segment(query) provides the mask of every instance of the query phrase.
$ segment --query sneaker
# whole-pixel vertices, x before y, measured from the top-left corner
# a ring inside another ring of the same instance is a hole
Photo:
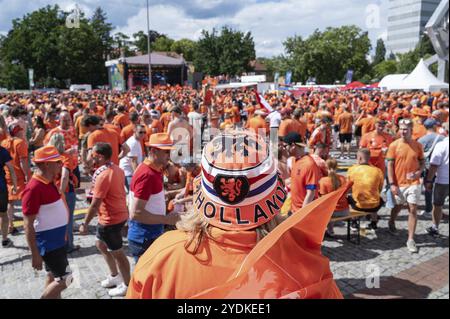
[[[13,242],[8,238],[4,240],[2,240],[2,247],[4,248],[8,248],[13,246]]]
[[[8,233],[14,236],[19,234],[19,230],[15,227],[10,227],[8,231]]]
[[[421,210],[418,214],[420,216],[426,217],[430,217],[432,214],[432,212],[429,212],[425,210]]]
[[[426,228],[427,233],[432,236],[434,237],[439,236],[439,232],[435,227],[431,226],[431,227]]]
[[[110,275],[108,275],[107,279],[106,279],[101,282],[101,286],[104,288],[112,288],[117,286],[124,282],[123,281],[120,275],[121,274],[119,274],[114,277]]]
[[[407,243],[407,247],[409,251],[409,252],[413,253],[417,253],[418,251],[418,247],[417,249],[416,244],[414,240],[408,240]]]
[[[389,232],[393,235],[398,235],[398,231],[397,230],[394,222],[390,223],[392,222],[388,222]]]
[[[123,297],[126,295],[128,287],[123,283],[122,283],[115,288],[108,291],[108,295],[111,297]]]

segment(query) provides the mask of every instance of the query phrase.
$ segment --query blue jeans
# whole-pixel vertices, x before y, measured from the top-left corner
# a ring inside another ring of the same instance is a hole
[[[68,235],[68,239],[66,245],[67,250],[70,250],[74,248],[73,241],[73,231],[74,213],[76,201],[76,196],[75,192],[67,192],[65,193],[65,197],[69,210],[69,221],[67,227]]]
[[[131,240],[128,241],[128,247],[135,261],[135,263],[137,263],[141,255],[145,253],[145,252],[150,246],[154,241],[156,238],[152,239],[145,239],[143,243],[139,243]]]

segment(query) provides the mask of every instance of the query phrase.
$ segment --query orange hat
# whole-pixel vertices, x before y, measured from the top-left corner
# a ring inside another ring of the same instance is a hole
[[[176,148],[173,145],[173,141],[172,141],[167,133],[155,133],[150,136],[149,140],[146,144],[147,146],[163,150],[171,150]]]
[[[260,136],[248,131],[229,131],[217,136],[205,146],[201,162],[202,174],[194,180],[194,197],[193,202],[194,210],[205,217],[212,226],[227,230],[247,230],[255,228],[270,221],[279,213],[287,196],[284,184],[277,172],[276,162],[265,140]]]
[[[412,115],[416,116],[427,117],[429,116],[428,112],[425,111],[425,110],[418,108],[414,108],[416,109],[413,109],[411,113],[412,113]]]
[[[53,146],[52,145],[48,145],[40,148],[35,151],[34,154],[33,162],[37,163],[48,162],[55,162],[62,161],[62,158],[60,154],[57,149]]]

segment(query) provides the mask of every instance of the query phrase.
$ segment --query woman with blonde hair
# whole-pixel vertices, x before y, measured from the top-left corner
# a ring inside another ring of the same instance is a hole
[[[337,163],[336,159],[328,159],[326,162],[328,172],[328,176],[324,177],[319,180],[319,196],[323,196],[333,192],[342,186],[346,184],[346,179],[344,176],[337,174]],[[349,205],[346,197],[344,196],[340,198],[340,199],[333,214],[332,218],[348,216],[349,212]],[[334,226],[331,221],[328,225],[326,235],[328,237],[332,237],[334,234]]]

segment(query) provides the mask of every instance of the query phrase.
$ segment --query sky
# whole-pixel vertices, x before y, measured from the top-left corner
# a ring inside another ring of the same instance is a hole
[[[250,31],[253,36],[257,57],[270,57],[284,53],[283,42],[286,38],[297,35],[308,37],[315,29],[324,30],[327,26],[336,27],[343,25],[354,24],[368,32],[374,49],[378,38],[386,39],[387,21],[387,0],[149,0],[150,29],[165,34],[171,38],[177,40],[184,38],[195,40],[199,38],[203,29],[210,30],[227,25],[244,32]],[[12,26],[12,19],[21,18],[26,14],[44,6],[58,4],[64,11],[72,11],[76,5],[90,17],[97,6],[102,7],[106,13],[109,21],[115,28],[113,32],[121,32],[130,35],[140,30],[146,31],[147,21],[146,0],[62,0],[57,1],[49,0],[0,0],[0,33],[6,34]]]

